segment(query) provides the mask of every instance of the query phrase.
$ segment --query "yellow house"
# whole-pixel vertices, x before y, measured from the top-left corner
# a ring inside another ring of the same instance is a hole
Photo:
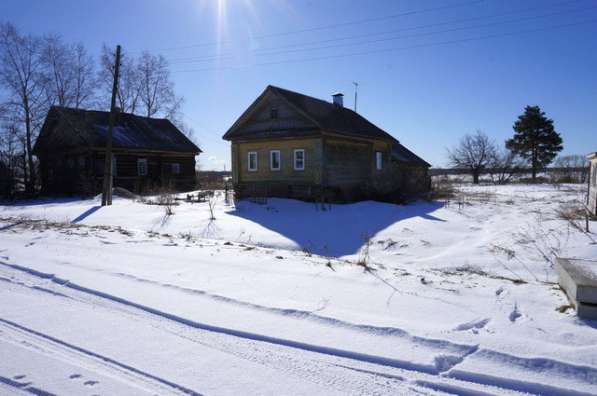
[[[227,131],[223,138],[231,142],[232,180],[239,197],[262,196],[290,197],[304,199],[318,199],[322,197],[333,200],[351,201],[370,198],[395,201],[426,192],[430,186],[428,174],[429,164],[401,145],[399,141],[357,113],[344,107],[342,93],[334,94],[331,102],[322,100],[270,85],[263,92]]]

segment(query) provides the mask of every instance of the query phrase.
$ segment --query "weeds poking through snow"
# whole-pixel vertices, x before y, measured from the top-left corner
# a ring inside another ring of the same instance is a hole
[[[216,199],[215,195],[211,195],[207,200],[207,202],[210,214],[210,219],[208,220],[212,221],[216,220],[215,214],[214,212],[216,204]]]
[[[363,245],[359,251],[359,257],[356,264],[363,267],[367,271],[372,269],[370,266],[370,248],[373,242],[370,235],[366,234],[363,237],[364,241]]]

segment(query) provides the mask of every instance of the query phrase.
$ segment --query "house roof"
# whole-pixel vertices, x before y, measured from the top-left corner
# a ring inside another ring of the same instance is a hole
[[[245,131],[239,128],[266,95],[271,94],[278,95],[313,122],[320,130],[324,130],[347,136],[382,139],[393,142],[393,156],[397,161],[415,162],[426,167],[431,165],[407,149],[396,139],[388,133],[375,125],[359,114],[348,108],[336,105],[330,102],[278,87],[269,84],[264,91],[232,126],[226,133],[223,138],[227,140],[231,140],[259,135],[259,137],[275,137],[276,131],[269,131],[265,134]],[[312,134],[312,130],[297,130],[292,132],[293,136],[301,136]],[[281,135],[287,131],[278,131]]]
[[[278,87],[269,85],[259,97],[229,130],[224,134],[224,139],[229,140],[239,137],[245,137],[246,132],[236,129],[250,112],[254,106],[256,106],[266,94],[272,93],[281,97],[305,115],[319,127],[319,128],[341,134],[358,137],[389,139],[395,140],[392,136],[375,125],[359,114],[347,108],[336,105],[330,102]]]
[[[397,161],[402,162],[416,163],[418,165],[427,167],[431,167],[431,164],[430,164],[415,154],[400,143],[396,140],[392,146],[392,158]]]
[[[105,147],[109,120],[109,112],[104,111],[86,110],[52,106],[49,111],[33,151],[36,154],[44,148],[55,147],[75,147],[79,146],[94,147]],[[163,151],[200,153],[202,151],[167,119],[149,118],[127,113],[119,113],[116,118],[112,135],[114,148]]]

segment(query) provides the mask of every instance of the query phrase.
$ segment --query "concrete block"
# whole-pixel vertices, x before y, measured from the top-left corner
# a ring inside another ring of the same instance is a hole
[[[590,260],[556,258],[555,269],[559,278],[559,284],[565,291],[572,304],[577,310],[577,314],[581,317],[597,319],[597,261]]]

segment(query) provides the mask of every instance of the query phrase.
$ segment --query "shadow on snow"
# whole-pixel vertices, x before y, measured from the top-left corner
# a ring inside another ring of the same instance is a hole
[[[432,221],[445,221],[430,214],[442,207],[444,203],[421,201],[407,205],[399,205],[369,201],[340,205],[332,205],[331,210],[317,210],[315,204],[286,199],[270,199],[267,205],[261,205],[246,201],[239,201],[235,209],[228,214],[249,220],[275,232],[293,241],[306,251],[321,255],[337,257],[347,255],[356,254],[368,239],[390,226],[402,220],[417,217]]]
[[[78,223],[82,221],[92,214],[99,210],[102,207],[98,205],[97,205],[90,208],[84,212],[74,219],[73,219],[71,223]]]

